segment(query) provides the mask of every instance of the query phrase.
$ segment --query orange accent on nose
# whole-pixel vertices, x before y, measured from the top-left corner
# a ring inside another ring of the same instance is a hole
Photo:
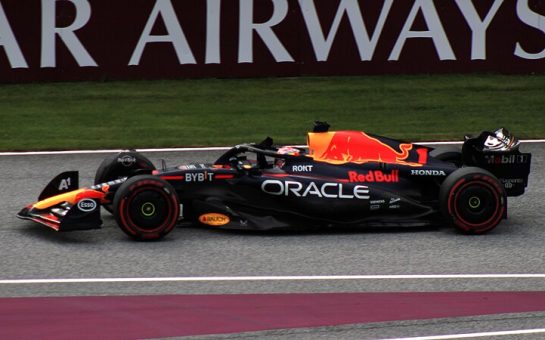
[[[81,189],[62,194],[51,197],[36,203],[33,206],[33,208],[40,209],[45,209],[63,202],[67,202],[74,205],[77,201],[77,195],[85,191],[87,189]]]
[[[36,209],[46,209],[61,203],[66,202],[72,204],[76,204],[80,200],[85,198],[96,199],[100,199],[104,198],[105,194],[101,192],[90,189],[84,189],[80,189],[66,193],[54,196],[36,203],[32,207]]]
[[[89,189],[87,189],[82,192],[78,193],[76,196],[76,202],[82,199],[88,198],[91,199],[101,199],[104,197],[104,193],[102,192]]]

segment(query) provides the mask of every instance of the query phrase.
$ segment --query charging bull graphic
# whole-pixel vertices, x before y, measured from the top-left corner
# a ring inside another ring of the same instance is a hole
[[[331,132],[309,133],[308,140],[311,155],[315,160],[327,162],[335,164],[341,164],[350,162],[360,164],[370,162],[377,162],[401,164],[411,166],[422,166],[422,162],[417,163],[407,161],[413,148],[413,144],[405,143],[399,143],[399,151],[375,138],[372,137],[363,132],[355,131],[344,131],[340,132]]]

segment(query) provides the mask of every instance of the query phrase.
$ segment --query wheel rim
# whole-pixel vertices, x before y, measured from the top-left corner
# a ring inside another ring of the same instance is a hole
[[[469,208],[474,209],[478,209],[481,205],[481,201],[479,197],[477,196],[473,196],[469,198],[468,202]]]
[[[161,227],[167,220],[169,216],[169,204],[168,197],[162,190],[146,190],[134,194],[127,203],[130,219],[135,226],[142,230],[151,231]]]
[[[155,214],[156,210],[156,209],[155,205],[151,202],[147,202],[142,205],[141,210],[142,215],[146,217],[151,217]]]
[[[500,207],[500,198],[490,185],[485,184],[487,183],[473,182],[462,186],[457,192],[454,200],[455,212],[458,217],[464,224],[469,226],[473,230],[477,231],[481,228],[485,228],[495,220],[497,219],[498,214],[498,210]]]

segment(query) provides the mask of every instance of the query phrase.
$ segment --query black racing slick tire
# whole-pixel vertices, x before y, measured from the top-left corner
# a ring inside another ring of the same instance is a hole
[[[144,171],[151,173],[156,168],[148,158],[137,152],[132,150],[128,150],[106,157],[99,166],[96,172],[94,182],[95,185],[112,181],[126,177],[129,177]],[[104,204],[103,207],[112,214],[113,212],[112,204]]]
[[[160,178],[150,175],[138,175],[127,180],[117,191],[113,203],[113,213],[117,223],[122,230],[133,239],[140,241],[146,241],[157,240],[162,238],[173,230],[179,218],[180,212],[180,204],[176,193],[173,187],[167,182]]]
[[[504,188],[496,177],[489,172],[483,169],[475,167],[468,167],[458,169],[449,175],[444,181],[441,186],[439,196],[439,202],[442,214],[448,222],[462,232],[468,234],[483,234],[495,228],[506,215],[507,203],[507,197]]]
[[[430,151],[429,156],[439,160],[452,163],[459,167],[463,164],[462,157],[462,152],[460,148],[455,146],[442,146]]]

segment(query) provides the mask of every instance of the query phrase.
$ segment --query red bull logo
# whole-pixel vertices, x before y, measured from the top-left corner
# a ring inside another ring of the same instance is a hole
[[[338,132],[309,133],[309,147],[313,158],[318,161],[322,161],[337,164],[343,164],[348,162],[361,164],[369,162],[378,162],[400,164],[411,166],[421,166],[425,161],[419,163],[407,161],[414,146],[409,143],[399,143],[399,151],[377,139],[358,131],[340,131]],[[421,153],[418,151],[419,159]]]
[[[388,174],[387,174],[380,170],[375,170],[373,171],[369,171],[366,173],[359,173],[355,171],[349,171],[348,174],[349,178],[349,182],[353,182],[360,183],[367,182],[372,183],[370,182],[387,183],[399,183],[399,170],[393,170]]]

